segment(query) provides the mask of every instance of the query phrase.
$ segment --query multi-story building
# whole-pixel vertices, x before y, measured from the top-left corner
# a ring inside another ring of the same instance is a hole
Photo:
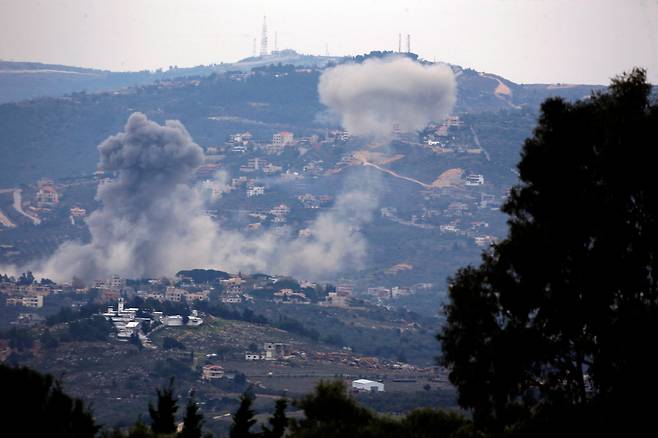
[[[284,147],[293,143],[294,139],[294,134],[290,132],[286,131],[280,131],[282,132],[275,133],[272,138],[272,144],[278,147]]]

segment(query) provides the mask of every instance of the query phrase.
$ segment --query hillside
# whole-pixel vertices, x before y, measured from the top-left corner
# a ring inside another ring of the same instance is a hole
[[[246,60],[241,63],[217,67],[172,70],[160,73],[114,73],[57,66],[28,64],[14,65],[14,70],[0,69],[0,87],[7,86],[1,96],[8,96],[24,87],[37,94],[56,83],[63,93],[77,91],[65,97],[40,99],[0,105],[0,188],[25,183],[43,177],[57,178],[93,173],[97,161],[95,146],[112,133],[119,131],[130,111],[141,111],[156,120],[177,119],[182,121],[199,144],[206,146],[223,142],[230,133],[247,130],[258,136],[268,137],[277,130],[294,129],[309,132],[328,127],[321,122],[324,109],[318,100],[317,83],[321,70],[316,68],[287,66],[257,67],[249,73],[220,73],[189,78],[167,79],[176,75],[207,74],[214,70],[254,66],[256,61]],[[455,67],[458,84],[458,98],[455,108],[456,114],[525,109],[535,111],[542,100],[551,95],[558,95],[571,99],[581,98],[591,93],[591,86],[555,87],[539,85],[521,85],[493,76]],[[119,91],[91,94],[80,92],[85,90],[114,89],[127,85],[151,83],[159,79],[157,84],[136,86]],[[508,94],[496,92],[504,81]],[[30,71],[39,73],[23,73],[15,76],[7,71]]]
[[[226,63],[184,68],[174,66],[154,71],[120,72],[32,62],[22,62],[0,61],[0,104],[25,100],[41,97],[57,97],[76,92],[97,92],[117,90],[122,88],[150,84],[157,81],[189,76],[207,76],[214,73],[223,73],[229,71],[245,71],[254,68],[278,63],[312,67],[325,65],[330,62],[338,62],[341,58],[302,55],[287,49],[265,57],[248,58],[234,63]]]

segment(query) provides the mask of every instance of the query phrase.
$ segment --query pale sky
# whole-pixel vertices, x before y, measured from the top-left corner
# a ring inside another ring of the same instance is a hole
[[[429,60],[443,61],[501,75],[516,82],[531,83],[608,83],[610,77],[636,66],[647,67],[650,81],[658,84],[658,0],[254,0],[0,0],[0,60],[34,61],[117,70],[153,69],[175,65],[182,67],[223,62],[233,62],[251,55],[253,38],[260,38],[263,15],[267,16],[271,50],[276,30],[279,49],[290,48],[309,54],[324,54],[327,46],[331,55],[354,55],[376,50],[396,50],[399,34],[411,34],[412,51]]]

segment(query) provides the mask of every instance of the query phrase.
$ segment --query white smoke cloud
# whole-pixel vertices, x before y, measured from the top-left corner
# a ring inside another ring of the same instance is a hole
[[[371,58],[360,64],[345,64],[328,69],[321,75],[318,88],[321,102],[328,107],[330,111],[338,115],[344,128],[355,135],[387,139],[396,124],[402,132],[410,132],[424,128],[431,121],[438,121],[446,117],[453,108],[456,97],[456,84],[453,72],[449,66],[440,64],[423,65],[406,57],[393,55],[385,58]]]
[[[250,272],[260,271],[304,276],[310,278],[329,275],[346,269],[362,267],[366,254],[366,241],[359,232],[360,226],[369,219],[377,203],[373,197],[362,191],[350,191],[338,196],[333,209],[320,215],[309,226],[311,236],[303,238],[282,237],[270,232],[247,236],[239,232],[222,229],[204,214],[204,196],[201,190],[190,186],[189,179],[204,160],[203,149],[193,141],[181,122],[167,121],[163,126],[151,121],[140,113],[134,113],[129,118],[124,131],[108,138],[99,147],[102,169],[116,173],[116,179],[98,186],[97,196],[102,206],[90,215],[87,222],[91,236],[90,243],[69,242],[62,244],[49,259],[29,267],[40,276],[66,282],[74,276],[86,279],[100,279],[115,274],[131,278],[171,275],[183,268],[214,268],[235,272],[239,270]]]

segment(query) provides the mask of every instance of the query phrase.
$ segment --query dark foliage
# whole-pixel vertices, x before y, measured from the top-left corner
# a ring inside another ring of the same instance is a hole
[[[107,340],[113,329],[112,323],[99,315],[95,315],[91,317],[70,322],[68,326],[68,335],[63,335],[61,340],[70,342],[77,341],[100,341]]]
[[[246,390],[240,398],[240,405],[233,417],[233,422],[230,431],[230,438],[243,438],[254,437],[258,435],[257,433],[250,432],[251,427],[256,423],[252,406],[254,400],[254,396],[250,390]]]
[[[176,277],[190,277],[197,284],[213,283],[221,280],[230,278],[230,274],[225,272],[216,270],[208,269],[193,269],[191,270],[183,270],[176,273]]]
[[[202,429],[204,420],[193,394],[191,394],[186,406],[185,415],[183,421],[183,429],[178,435],[179,438],[202,438]]]
[[[263,432],[262,434],[264,438],[281,438],[284,434],[288,426],[289,420],[287,417],[285,412],[289,402],[284,398],[276,400],[275,407],[275,411],[272,417],[268,420],[269,426],[263,426]]]
[[[174,338],[170,337],[164,337],[163,342],[163,349],[165,350],[176,349],[185,350],[186,346],[181,342]]]
[[[470,422],[460,415],[427,409],[419,409],[398,420],[390,417],[378,415],[362,407],[348,394],[344,382],[321,382],[316,388],[314,392],[295,402],[296,406],[304,411],[304,419],[292,422],[289,436],[296,438],[313,437],[358,437],[443,438],[469,436]]]
[[[174,378],[171,378],[167,387],[156,390],[157,396],[157,403],[154,407],[150,402],[148,407],[151,420],[151,430],[157,434],[171,434],[176,432],[176,424],[175,415],[178,409],[178,398],[174,396]]]
[[[0,364],[0,386],[5,396],[0,409],[3,420],[3,428],[6,433],[19,432],[14,436],[37,437],[47,436],[60,437],[94,437],[99,429],[95,423],[91,412],[80,399],[72,398],[64,393],[59,383],[49,375],[43,375],[27,368],[13,368]]]
[[[30,331],[25,329],[20,329],[15,327],[5,332],[0,332],[0,339],[8,339],[9,347],[20,352],[21,351],[28,350],[32,348],[34,343],[34,340]]]
[[[542,105],[540,120],[532,138],[526,140],[519,168],[521,184],[514,188],[503,210],[510,215],[508,237],[483,255],[482,265],[460,270],[450,284],[450,303],[445,309],[447,323],[439,336],[443,349],[442,364],[451,368],[450,380],[458,387],[460,405],[473,411],[475,423],[481,429],[501,434],[504,429],[528,436],[554,436],[564,432],[584,436],[615,434],[627,436],[633,428],[654,427],[652,416],[654,404],[650,402],[658,389],[658,336],[658,186],[655,182],[652,159],[658,135],[658,106],[649,102],[650,87],[641,69],[613,80],[608,92],[595,94],[589,99],[574,103],[551,98]]]

